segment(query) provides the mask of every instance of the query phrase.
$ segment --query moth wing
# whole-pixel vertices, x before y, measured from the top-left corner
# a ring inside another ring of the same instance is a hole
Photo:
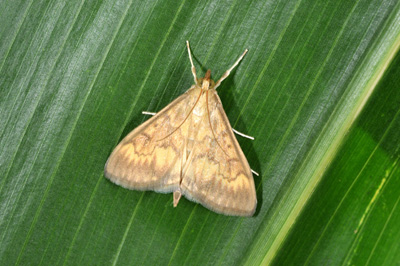
[[[248,163],[234,135],[228,119],[222,106],[222,104],[215,90],[210,90],[208,103],[209,109],[209,118],[204,119],[207,122],[202,124],[202,128],[198,130],[193,150],[189,156],[184,166],[181,187],[182,194],[193,201],[198,202],[210,209],[221,214],[239,216],[250,216],[254,214],[257,203],[255,187],[253,177]]]
[[[196,101],[193,87],[176,99],[154,116],[132,131],[119,143],[110,156],[105,166],[105,176],[113,182],[126,188],[138,190],[154,190],[160,192],[166,193],[178,190],[181,177],[182,161],[185,143],[188,127],[184,125],[180,126]]]

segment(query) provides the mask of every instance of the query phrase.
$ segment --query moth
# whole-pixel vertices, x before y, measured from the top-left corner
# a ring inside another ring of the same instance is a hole
[[[222,82],[239,63],[247,52],[247,49],[216,83],[210,78],[211,70],[207,71],[204,78],[197,78],[188,40],[186,44],[195,84],[188,90],[148,120],[128,134],[116,147],[108,159],[105,166],[105,176],[111,181],[128,189],[141,190],[151,190],[163,193],[173,192],[173,204],[175,208],[183,194],[188,199],[201,204],[211,210],[221,214],[235,216],[250,216],[254,214],[257,203],[255,187],[251,169],[236,139],[233,131],[216,90]]]

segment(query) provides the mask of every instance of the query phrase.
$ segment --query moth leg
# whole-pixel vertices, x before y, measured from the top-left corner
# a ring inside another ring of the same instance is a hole
[[[259,176],[259,174],[257,172],[252,169],[251,170],[251,171],[254,175]]]
[[[254,137],[247,135],[236,130],[232,128],[232,131],[236,134],[249,139],[254,140]]]
[[[194,80],[194,84],[198,84],[197,83],[196,68],[194,66],[192,57],[192,53],[190,52],[190,48],[189,41],[186,41],[186,45],[189,55],[190,64],[192,65],[192,72]]]
[[[176,190],[178,191],[174,191],[173,194],[173,205],[175,208],[178,204],[182,194],[181,194],[180,190]]]
[[[244,134],[232,128],[232,131],[238,135],[239,135],[246,138],[253,140],[254,140],[254,137]],[[251,171],[254,175],[259,176],[259,175],[256,171],[255,172],[252,168]]]
[[[154,112],[142,111],[142,114],[146,115],[150,115],[153,116],[157,114]]]
[[[218,89],[216,88],[220,85],[222,81],[228,77],[230,73],[239,63],[243,58],[248,51],[248,49],[247,48],[244,52],[236,61],[222,76],[216,83],[214,87],[214,89]]]
[[[232,128],[232,131],[236,134],[249,139],[254,140],[254,137],[247,135],[236,130]],[[150,115],[153,116],[157,114],[155,112],[143,111],[142,110],[142,114],[146,115]]]

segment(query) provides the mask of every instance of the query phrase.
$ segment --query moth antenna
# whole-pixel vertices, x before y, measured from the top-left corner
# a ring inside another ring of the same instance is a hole
[[[214,87],[214,89],[218,89],[217,88],[221,83],[222,81],[228,77],[230,73],[240,62],[248,51],[248,49],[247,48],[244,52],[236,61],[222,76],[216,83]]]
[[[189,56],[189,58],[191,65],[191,69],[194,79],[196,85],[197,83],[197,79],[195,67],[193,62],[191,53],[189,41],[187,39],[186,43]]]

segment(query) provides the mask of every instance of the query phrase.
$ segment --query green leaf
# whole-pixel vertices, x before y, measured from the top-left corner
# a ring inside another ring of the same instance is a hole
[[[394,0],[350,1],[137,1],[131,0],[109,1],[7,1],[0,3],[0,264],[137,265],[291,264],[394,264],[399,262],[399,204],[400,96],[398,89],[400,70],[400,3]],[[140,111],[158,111],[191,86],[192,78],[184,40],[190,40],[199,77],[209,68],[216,80],[247,47],[250,51],[238,67],[218,90],[233,128],[256,137],[254,142],[237,137],[251,167],[261,174],[255,180],[259,202],[255,216],[250,218],[226,217],[182,198],[177,208],[172,208],[172,195],[127,190],[111,183],[103,175],[104,164],[116,144],[134,128],[147,119]]]
[[[335,159],[325,173],[322,179],[287,238],[276,259],[281,264],[289,263],[294,261],[304,263],[319,264],[328,260],[333,264],[368,265],[392,265],[398,263],[400,247],[396,243],[400,233],[398,225],[400,221],[399,209],[400,197],[398,192],[400,188],[400,171],[399,166],[400,154],[399,133],[400,119],[400,95],[398,91],[398,85],[400,81],[400,54],[397,54],[389,69],[376,88],[368,103],[345,140]]]

